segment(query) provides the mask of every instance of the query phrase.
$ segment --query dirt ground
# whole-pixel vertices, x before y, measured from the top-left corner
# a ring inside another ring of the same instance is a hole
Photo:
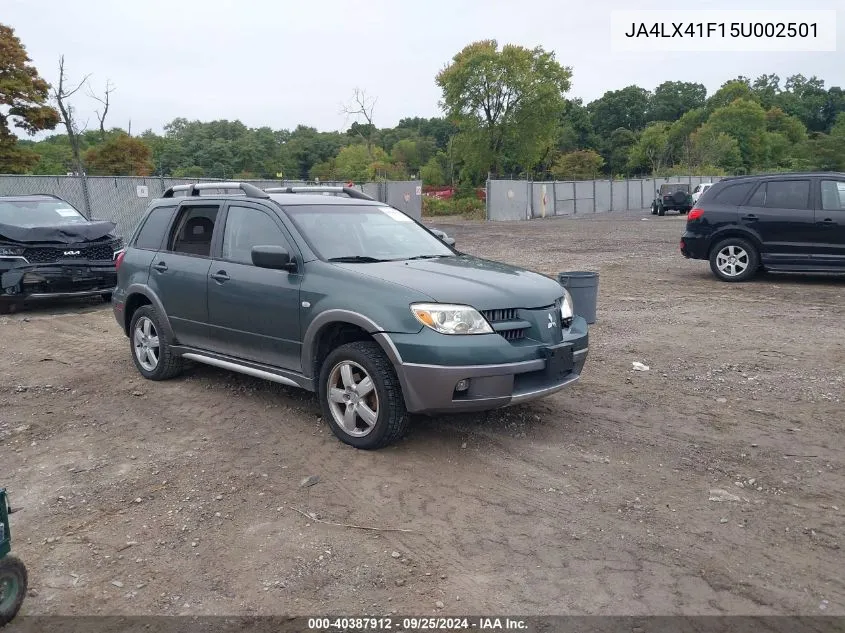
[[[166,383],[145,382],[134,370],[127,345],[107,306],[90,303],[40,307],[0,319],[0,479],[22,510],[12,517],[13,548],[29,568],[32,589],[21,614],[460,614],[844,614],[845,420],[845,279],[765,277],[739,285],[716,282],[705,262],[684,261],[677,250],[685,218],[634,212],[579,219],[555,219],[491,225],[455,220],[438,221],[467,252],[544,271],[599,270],[600,301],[585,372],[580,383],[541,402],[488,413],[416,420],[406,440],[378,452],[359,452],[338,442],[320,418],[315,398],[304,392],[202,366]],[[412,531],[360,530],[319,521]],[[650,366],[647,372],[632,371],[633,360]],[[315,486],[300,485],[309,476],[320,477]]]

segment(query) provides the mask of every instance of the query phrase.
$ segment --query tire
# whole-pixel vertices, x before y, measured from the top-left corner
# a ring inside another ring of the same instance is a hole
[[[656,215],[657,213],[657,206],[653,203],[652,202],[651,209],[651,213],[652,215]]]
[[[756,275],[760,266],[758,251],[752,243],[745,239],[737,237],[729,237],[719,242],[711,249],[709,259],[712,272],[720,280],[728,282],[741,282],[749,280]]]
[[[0,627],[6,626],[17,614],[27,593],[28,577],[26,568],[20,560],[12,555],[0,559]]]
[[[173,353],[170,340],[161,324],[162,320],[152,305],[144,305],[137,309],[132,316],[129,331],[129,341],[132,358],[137,369],[144,378],[156,381],[170,379],[180,374],[183,370],[184,362],[182,358]],[[152,356],[142,352],[140,348],[153,352]],[[157,340],[157,352],[155,343]]]
[[[664,216],[666,211],[665,207],[662,205],[658,205],[657,210],[657,215],[660,216]]]
[[[102,293],[101,296],[103,302],[107,303],[111,303],[112,299],[112,294],[113,293],[110,292],[106,293]]]
[[[336,436],[343,442],[359,449],[371,450],[381,448],[395,442],[405,434],[409,421],[400,384],[394,368],[378,344],[373,341],[359,341],[342,345],[330,352],[321,367],[318,390],[323,416]],[[368,377],[373,388],[362,395],[357,391]]]

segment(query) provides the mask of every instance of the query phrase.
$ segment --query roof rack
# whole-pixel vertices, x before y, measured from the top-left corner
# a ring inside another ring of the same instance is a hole
[[[207,182],[205,183],[196,183],[185,185],[175,185],[168,188],[162,195],[163,198],[174,198],[176,192],[185,191],[185,196],[199,196],[201,190],[216,189],[233,189],[242,191],[247,197],[264,198],[269,198],[269,195],[259,188],[248,183],[238,182]]]
[[[376,201],[375,199],[356,189],[350,187],[314,185],[314,186],[277,187],[265,188],[264,191],[268,193],[324,193],[345,194],[349,197],[363,200]]]

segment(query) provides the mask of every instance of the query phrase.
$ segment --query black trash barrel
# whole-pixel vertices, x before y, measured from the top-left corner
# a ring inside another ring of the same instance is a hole
[[[575,314],[582,317],[590,324],[596,323],[597,296],[598,292],[599,276],[598,272],[584,271],[573,271],[569,272],[559,272],[558,281],[571,295]]]

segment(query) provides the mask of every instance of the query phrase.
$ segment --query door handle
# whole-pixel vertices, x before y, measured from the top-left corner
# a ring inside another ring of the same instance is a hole
[[[216,281],[223,282],[231,279],[225,271],[219,271],[210,275],[210,277]]]
[[[166,271],[168,268],[165,262],[157,262],[153,267],[156,271],[162,272]]]
[[[742,220],[751,221],[757,220],[757,216],[754,214],[747,214],[741,217]]]
[[[820,222],[820,224],[827,225],[831,225],[835,224],[834,220],[830,218],[826,218]]]

